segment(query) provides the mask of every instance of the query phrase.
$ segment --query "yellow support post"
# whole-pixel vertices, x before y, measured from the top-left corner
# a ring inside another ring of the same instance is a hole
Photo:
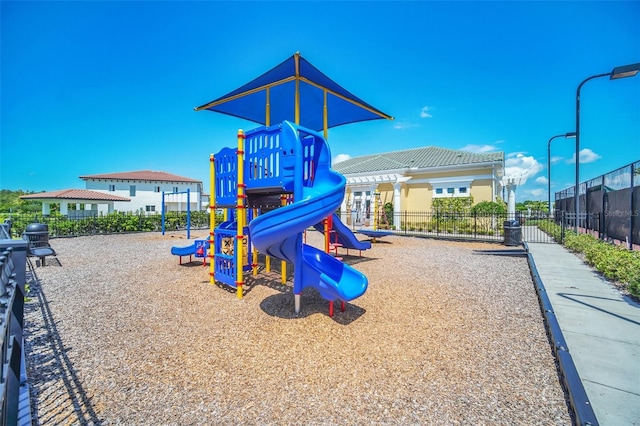
[[[286,269],[287,265],[286,261],[282,260],[281,263],[281,284],[285,284],[287,280],[287,274]],[[281,195],[281,206],[286,206],[287,203],[285,195]]]
[[[253,247],[252,248],[252,275],[257,277],[258,271],[257,267],[258,265],[257,261],[258,257],[258,252],[255,246]],[[253,218],[257,217],[258,208],[254,208],[253,211]]]
[[[330,219],[328,217],[323,220],[324,232],[324,249],[325,253],[329,253],[330,249],[330,230],[329,223]]]
[[[210,284],[214,284],[215,280],[214,276],[215,272],[215,241],[214,237],[215,231],[215,162],[214,155],[210,153],[210,198],[209,202],[210,216],[209,248],[208,256],[210,264],[210,269],[209,273],[210,279]]]
[[[267,87],[265,91],[266,93],[266,111],[265,124],[266,126],[270,126],[270,87]]]
[[[328,113],[327,96],[327,92],[325,89],[323,92],[323,135],[325,140],[329,139],[328,138]]]
[[[237,137],[238,139],[237,162],[237,203],[236,207],[237,211],[237,225],[236,246],[234,251],[235,255],[236,276],[237,298],[242,300],[243,294],[243,286],[244,282],[243,275],[243,261],[244,257],[243,248],[243,243],[244,237],[243,233],[246,217],[245,198],[246,200],[245,190],[246,186],[244,182],[244,144],[245,136],[243,130],[239,129]]]
[[[295,80],[294,106],[294,120],[295,124],[300,125],[300,92],[299,88],[300,84],[300,80],[299,57],[299,51],[294,56]]]

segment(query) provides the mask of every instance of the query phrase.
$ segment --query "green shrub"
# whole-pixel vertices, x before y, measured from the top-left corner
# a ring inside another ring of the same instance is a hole
[[[471,207],[470,212],[474,214],[481,214],[485,215],[490,214],[502,214],[506,215],[507,211],[506,203],[502,202],[483,201]]]
[[[572,231],[565,231],[564,245],[573,252],[583,253],[587,262],[607,278],[624,284],[627,291],[636,297],[640,297],[640,252],[629,250],[622,246],[617,246],[598,239],[588,234],[577,234]],[[550,235],[557,241],[561,242],[561,227],[554,223],[541,221],[537,226]]]

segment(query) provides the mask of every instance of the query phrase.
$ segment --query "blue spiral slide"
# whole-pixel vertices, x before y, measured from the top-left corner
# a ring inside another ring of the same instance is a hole
[[[371,249],[371,241],[362,241],[358,240],[354,233],[342,222],[337,214],[333,213],[332,222],[333,230],[336,234],[337,240],[336,242],[342,245],[342,247],[347,249],[366,250]],[[314,225],[314,227],[318,232],[324,233],[324,225],[322,221]]]
[[[368,285],[367,277],[360,272],[321,250],[303,243],[302,234],[305,229],[316,224],[334,212],[341,204],[344,196],[346,180],[342,175],[333,171],[330,167],[331,155],[326,141],[318,134],[285,121],[282,125],[281,142],[283,146],[283,151],[292,153],[281,162],[281,167],[290,169],[288,174],[285,169],[281,174],[293,176],[294,202],[259,216],[250,222],[249,226],[251,241],[261,253],[292,263],[294,267],[294,293],[296,297],[296,312],[299,312],[299,298],[303,288],[314,287],[324,299],[331,301],[337,300],[350,301],[364,294]],[[306,148],[314,152],[313,161],[304,163],[301,135],[305,136]],[[304,178],[303,167],[311,167],[312,171],[307,173],[308,177]],[[313,140],[310,148],[308,140]]]

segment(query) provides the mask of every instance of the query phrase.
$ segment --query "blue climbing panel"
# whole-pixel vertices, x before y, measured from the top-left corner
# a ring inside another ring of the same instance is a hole
[[[273,126],[264,126],[248,131],[245,135],[245,182],[247,186],[247,191],[258,190],[262,192],[271,192],[276,193],[293,191],[295,142],[283,136],[281,124]]]
[[[236,287],[236,276],[235,253],[238,243],[236,226],[236,222],[226,222],[216,229],[215,234],[214,247],[215,251],[214,259],[215,267],[214,274],[215,280],[234,288]],[[248,238],[249,228],[245,226],[243,231],[244,237],[242,242],[243,246],[243,271],[247,271],[251,270],[252,256],[248,242]]]
[[[214,156],[215,180],[215,203],[216,207],[235,207],[237,203],[237,150],[230,148],[224,148]]]

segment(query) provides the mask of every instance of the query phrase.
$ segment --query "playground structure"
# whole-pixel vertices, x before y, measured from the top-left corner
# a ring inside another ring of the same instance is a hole
[[[238,299],[243,297],[244,274],[250,272],[257,274],[258,251],[266,256],[265,265],[271,257],[294,265],[293,289],[296,313],[300,312],[300,301],[302,290],[307,287],[314,287],[323,298],[329,301],[331,315],[333,301],[349,302],[365,293],[369,281],[364,275],[328,253],[332,232],[325,219],[333,214],[343,201],[346,178],[330,169],[331,157],[329,147],[322,134],[285,121],[278,125],[261,127],[247,132],[238,131],[238,149],[225,148],[210,158],[211,178],[211,213],[218,209],[225,209],[227,219],[220,226],[210,228],[210,241],[214,242],[213,249],[208,252],[211,284],[217,281],[235,289]],[[318,227],[324,222],[325,251],[303,243],[303,232],[310,227]],[[362,250],[369,248],[370,244],[359,242],[346,226],[337,227],[337,237],[343,246]],[[340,223],[336,216],[334,223]]]
[[[350,301],[366,292],[368,281],[365,276],[330,254],[330,249],[337,251],[337,247],[364,249],[371,247],[369,243],[362,243],[332,214],[342,205],[346,183],[345,177],[331,170],[331,155],[326,141],[329,128],[355,122],[393,118],[365,102],[334,82],[296,52],[293,56],[246,84],[210,102],[195,108],[196,111],[207,110],[250,120],[264,126],[247,132],[239,131],[237,149],[225,148],[210,157],[211,188],[210,203],[210,230],[209,241],[213,244],[208,251],[211,283],[218,281],[237,290],[237,297],[242,298],[245,272],[257,273],[258,252],[265,255],[265,268],[269,271],[271,257],[282,260],[282,282],[286,282],[286,261],[294,266],[293,290],[295,297],[295,312],[299,313],[302,290],[307,287],[316,288],[322,297],[330,301],[328,313],[333,314],[333,300]],[[324,251],[302,243],[305,229],[321,223],[325,239]],[[215,209],[224,209],[224,222],[215,228]]]

